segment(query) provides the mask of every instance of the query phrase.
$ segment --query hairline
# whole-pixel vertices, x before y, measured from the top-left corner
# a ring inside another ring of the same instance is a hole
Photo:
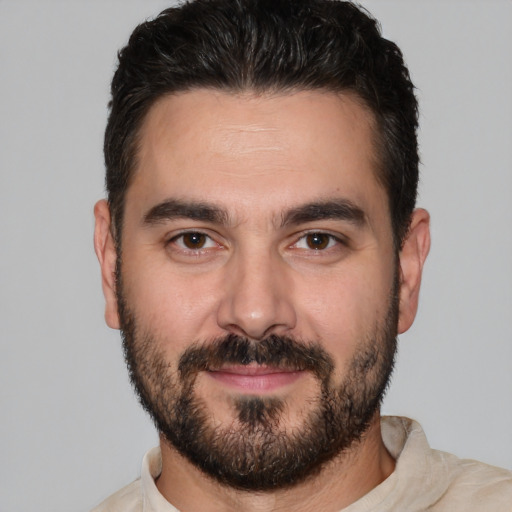
[[[139,160],[144,128],[151,111],[167,98],[182,95],[196,91],[208,91],[225,93],[235,97],[266,97],[270,98],[282,95],[290,95],[302,92],[315,92],[331,94],[341,98],[346,97],[355,102],[369,114],[368,120],[370,124],[373,151],[370,159],[372,171],[377,183],[381,186],[387,197],[389,219],[392,224],[393,243],[398,247],[401,242],[397,237],[393,223],[391,197],[385,182],[387,154],[380,120],[376,113],[360,93],[352,88],[338,88],[326,86],[311,87],[296,85],[279,85],[263,87],[258,87],[250,84],[241,88],[227,86],[207,85],[192,85],[188,87],[178,88],[164,92],[147,102],[141,117],[126,141],[126,151],[130,162],[127,171],[127,178],[121,199],[117,204],[113,205],[109,197],[108,202],[111,213],[111,232],[116,244],[117,249],[120,255],[122,242],[122,235],[127,194],[140,164]],[[118,207],[112,212],[113,206]]]

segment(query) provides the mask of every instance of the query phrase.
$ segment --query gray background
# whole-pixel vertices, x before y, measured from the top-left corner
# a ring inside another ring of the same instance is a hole
[[[124,367],[118,333],[104,326],[100,275],[92,248],[93,204],[103,193],[102,133],[105,125],[109,82],[115,63],[115,52],[124,43],[135,24],[159,12],[168,2],[152,0],[54,1],[0,0],[0,270],[0,400],[0,511],[85,511],[138,475],[142,454],[157,442],[156,434],[133,396]],[[511,0],[421,1],[369,0],[363,3],[381,20],[385,35],[401,45],[417,86],[422,106],[422,181],[419,203],[432,213],[433,248],[426,267],[419,316],[411,331],[401,337],[399,364],[383,411],[408,415],[421,421],[433,446],[512,469],[512,268],[512,4]]]

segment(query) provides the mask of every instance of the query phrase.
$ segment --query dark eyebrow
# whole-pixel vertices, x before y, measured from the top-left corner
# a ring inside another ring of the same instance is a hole
[[[228,220],[227,212],[221,208],[204,202],[185,201],[174,199],[168,199],[151,208],[143,217],[143,225],[152,225],[178,218],[183,218],[214,223],[226,224]]]
[[[363,210],[352,202],[346,199],[336,199],[309,203],[289,210],[283,216],[281,226],[299,224],[330,219],[347,221],[358,226],[364,225],[366,221],[366,216]]]

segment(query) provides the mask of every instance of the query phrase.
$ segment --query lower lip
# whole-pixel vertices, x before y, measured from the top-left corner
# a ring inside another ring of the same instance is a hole
[[[237,373],[226,371],[212,371],[207,373],[214,379],[228,386],[243,392],[254,393],[260,393],[271,392],[292,384],[302,376],[303,371],[287,372],[275,372],[252,374]]]

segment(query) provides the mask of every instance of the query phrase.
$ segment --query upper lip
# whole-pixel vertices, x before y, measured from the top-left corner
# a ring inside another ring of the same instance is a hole
[[[291,373],[297,371],[293,369],[272,366],[256,365],[227,365],[219,368],[210,370],[216,372],[222,372],[241,375],[250,376],[258,376],[279,373]]]

